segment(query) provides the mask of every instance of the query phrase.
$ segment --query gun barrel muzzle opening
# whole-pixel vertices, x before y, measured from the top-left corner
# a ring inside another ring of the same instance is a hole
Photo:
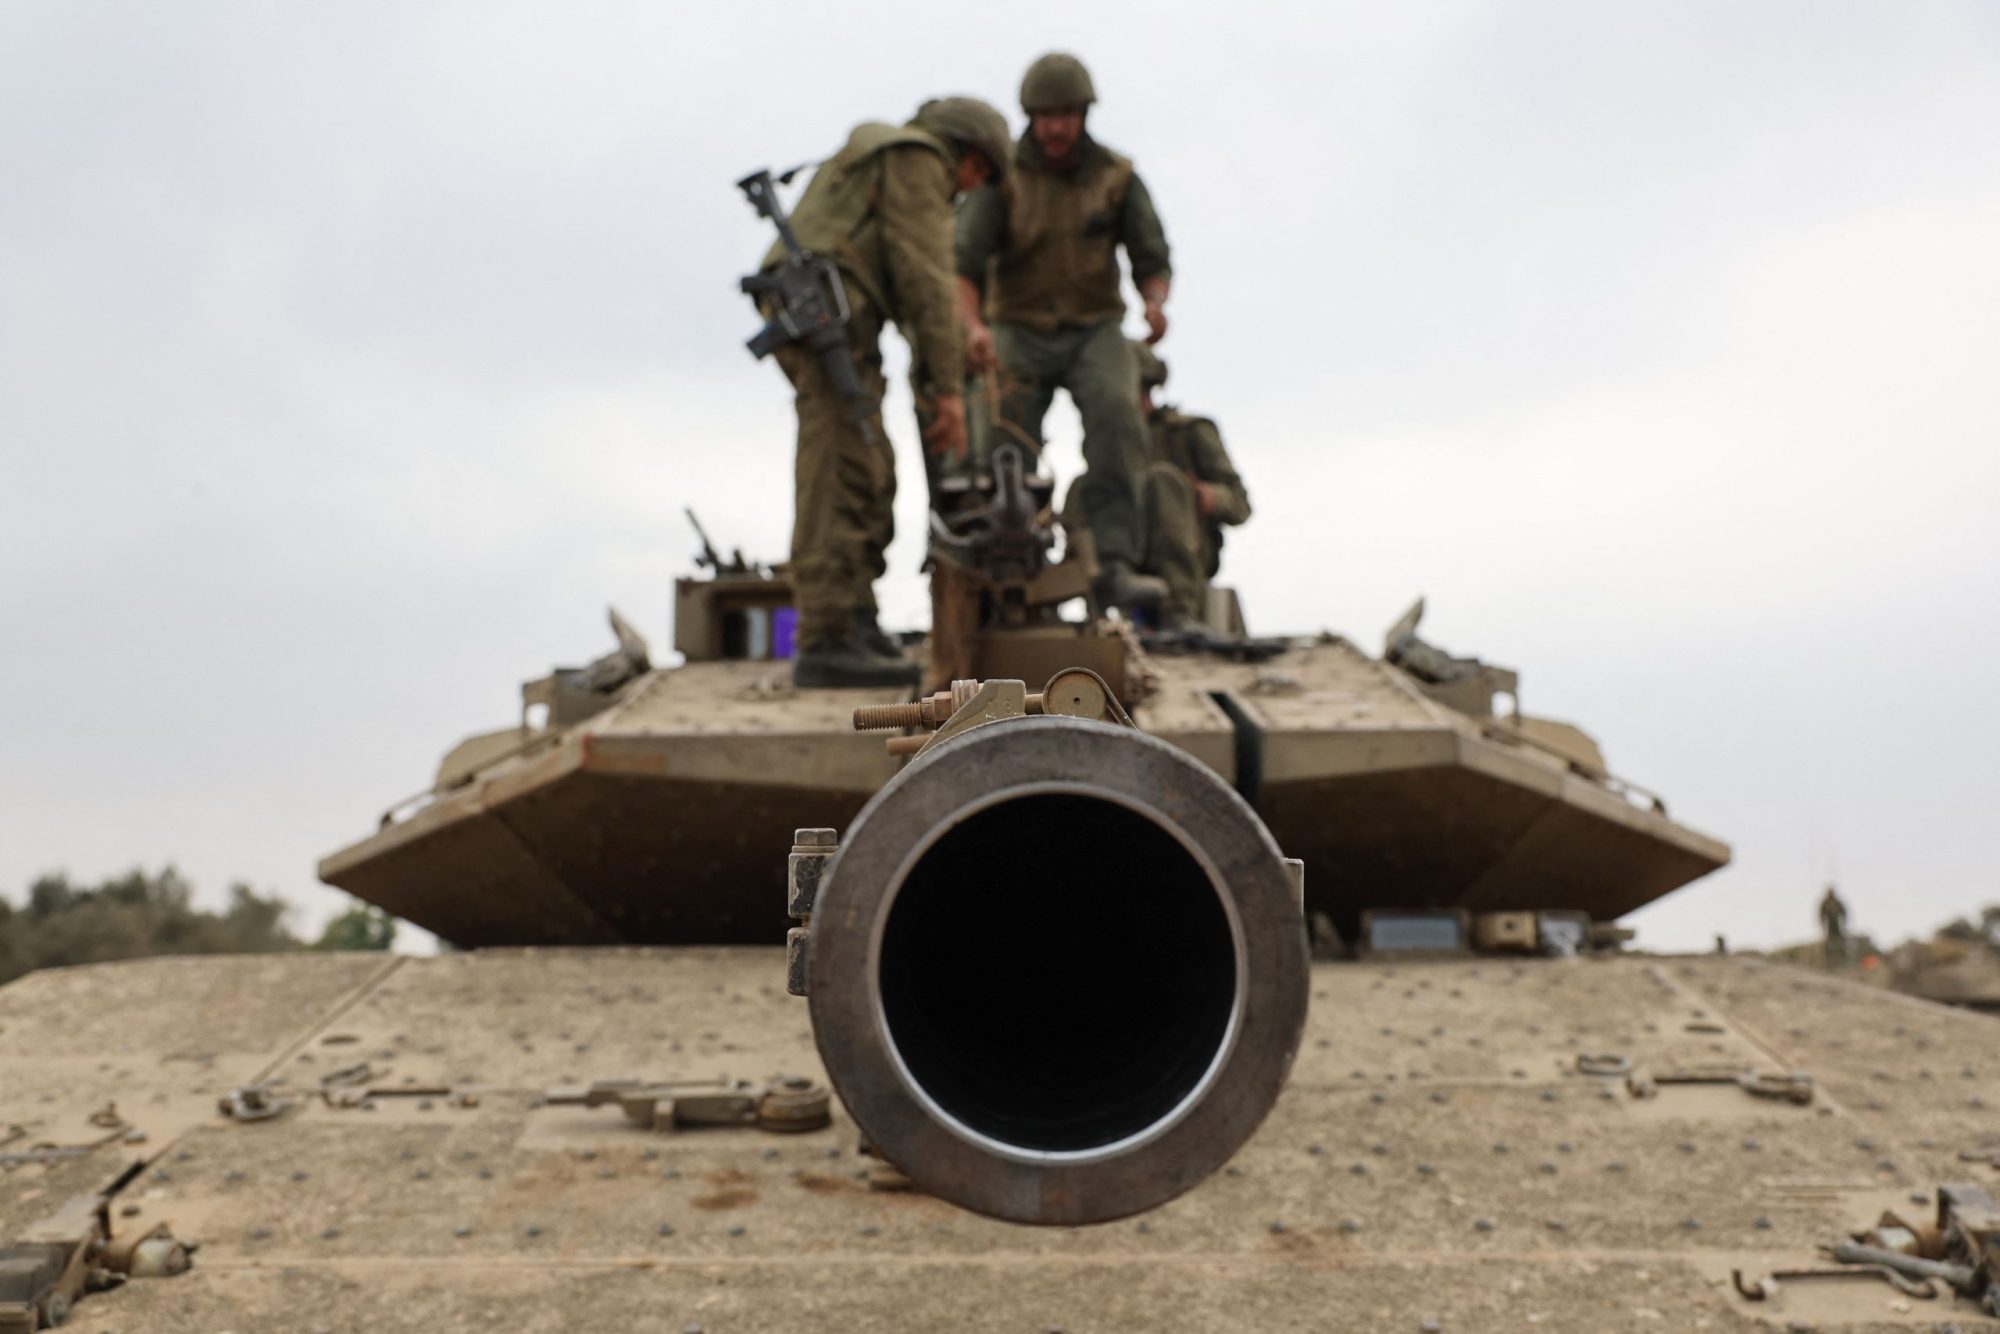
[[[1033,717],[973,730],[922,756],[885,786],[850,827],[818,893],[808,965],[814,1032],[830,1078],[866,1138],[924,1189],[968,1208],[1025,1223],[1078,1224],[1126,1216],[1174,1198],[1222,1165],[1255,1130],[1281,1091],[1303,1028],[1308,982],[1304,931],[1292,875],[1261,821],[1222,779],[1186,754],[1135,729],[1065,717]]]
[[[1031,1154],[1096,1152],[1154,1131],[1182,1106],[1217,1064],[1240,1002],[1235,932],[1225,900],[1197,858],[1172,832],[1123,804],[1075,791],[1006,796],[954,825],[916,859],[890,903],[877,959],[886,1033],[909,1080],[944,1114],[1001,1149]]]

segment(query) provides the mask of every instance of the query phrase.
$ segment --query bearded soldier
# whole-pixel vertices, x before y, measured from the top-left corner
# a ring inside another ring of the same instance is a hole
[[[1164,336],[1171,275],[1168,242],[1148,192],[1129,160],[1093,140],[1086,131],[1087,113],[1097,99],[1089,73],[1075,57],[1055,52],[1033,62],[1022,81],[1020,100],[1031,124],[1014,149],[1012,168],[996,188],[976,192],[959,209],[956,244],[959,297],[971,370],[999,367],[999,401],[989,440],[996,445],[1013,439],[1038,449],[1043,420],[1058,387],[1067,390],[1082,416],[1085,471],[1077,486],[1094,539],[1101,572],[1097,594],[1103,606],[1156,606],[1168,592],[1161,580],[1138,572],[1146,548],[1137,486],[1147,453],[1131,352],[1120,328],[1125,310],[1118,253],[1122,245],[1143,304],[1151,343]]]
[[[953,199],[1005,173],[1011,144],[1006,119],[983,100],[957,96],[925,102],[906,126],[866,122],[814,173],[790,220],[801,246],[838,264],[849,304],[848,343],[870,411],[864,424],[840,392],[821,359],[800,342],[781,345],[774,353],[796,392],[798,424],[791,573],[799,618],[794,680],[801,687],[914,685],[920,670],[879,627],[873,583],[886,569],[884,554],[893,536],[894,464],[879,410],[884,384],[879,338],[884,322],[894,322],[911,346],[928,449],[960,454],[965,450],[964,363],[952,258]],[[782,244],[765,259],[766,272],[784,262]]]
[[[1252,513],[1248,496],[1214,422],[1154,401],[1154,393],[1165,385],[1169,373],[1165,362],[1144,342],[1131,344],[1139,370],[1140,400],[1149,427],[1151,455],[1142,480],[1146,542],[1143,571],[1164,580],[1170,595],[1159,617],[1166,628],[1206,620],[1209,582],[1218,570],[1224,527],[1244,524]]]

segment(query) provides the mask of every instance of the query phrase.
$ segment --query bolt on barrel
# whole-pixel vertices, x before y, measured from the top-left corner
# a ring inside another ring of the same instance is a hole
[[[949,690],[938,692],[920,700],[886,705],[860,706],[853,713],[853,728],[857,731],[888,730],[909,727],[939,728],[977,692],[981,683],[976,680],[954,680]]]

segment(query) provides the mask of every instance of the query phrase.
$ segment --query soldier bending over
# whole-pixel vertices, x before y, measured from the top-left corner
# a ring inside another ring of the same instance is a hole
[[[847,340],[871,409],[865,426],[851,409],[819,358],[802,343],[786,343],[774,352],[796,392],[798,426],[791,573],[800,617],[794,683],[807,687],[913,685],[921,671],[879,627],[873,583],[886,569],[884,554],[893,536],[894,463],[879,411],[884,385],[879,339],[884,322],[896,323],[930,381],[925,446],[957,454],[966,447],[963,346],[957,320],[952,259],[953,199],[1005,171],[1010,133],[1001,113],[976,98],[954,97],[926,102],[904,127],[871,121],[854,129],[843,148],[818,168],[790,219],[801,245],[839,265],[850,306]],[[776,269],[786,257],[781,244],[765,258],[764,270]]]

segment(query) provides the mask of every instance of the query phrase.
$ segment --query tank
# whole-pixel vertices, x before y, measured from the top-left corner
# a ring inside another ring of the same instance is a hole
[[[934,692],[956,680],[1015,679],[1037,688],[1063,668],[1084,667],[1102,676],[1138,728],[1198,760],[1241,796],[1307,870],[1307,902],[1325,941],[1362,949],[1377,931],[1468,934],[1481,916],[1542,913],[1596,929],[1727,863],[1728,846],[1671,818],[1663,798],[1614,773],[1595,739],[1579,727],[1522,712],[1519,673],[1441,650],[1420,636],[1421,599],[1386,634],[1378,653],[1336,634],[1250,638],[1236,594],[1216,589],[1206,628],[1166,636],[1098,613],[1086,601],[1095,569],[1086,542],[1069,542],[1057,561],[1048,481],[1028,474],[1010,445],[983,476],[959,480],[941,505],[932,540],[933,631],[921,646]],[[770,851],[795,826],[843,827],[900,767],[892,746],[851,726],[856,707],[904,703],[903,693],[793,689],[783,653],[791,596],[784,569],[719,558],[703,538],[705,575],[676,583],[673,666],[655,666],[648,645],[613,611],[618,648],[593,663],[526,682],[520,720],[452,747],[427,791],[384,812],[375,831],[321,860],[320,878],[458,945],[757,943],[785,929]]]
[[[160,959],[37,972],[0,990],[0,1329],[213,1330],[667,1329],[697,1334],[776,1330],[1483,1330],[1967,1328],[1994,1312],[2000,1257],[2000,1082],[1992,1019],[1754,957],[1632,957],[1578,911],[1365,908],[1347,959],[1309,956],[1312,873],[1231,775],[1126,707],[1153,653],[1129,628],[1063,630],[1025,618],[1023,630],[1120,644],[1123,687],[1093,667],[961,677],[915,700],[822,699],[820,741],[882,764],[886,776],[847,819],[754,838],[788,933],[757,944],[498,946],[413,958],[364,953]],[[470,790],[582,740],[656,673],[630,630],[609,658],[530,687],[554,722],[469,745]],[[1211,670],[1258,670],[1328,648],[1427,701],[1414,670],[1326,644],[1237,640],[1156,646],[1162,677],[1185,656]],[[982,593],[972,636],[933,653],[1011,652]]]
[[[1769,952],[1774,959],[1946,1005],[2000,1015],[2000,905],[1987,905],[1978,913],[1949,922],[1927,938],[1912,938],[1890,947],[1879,946],[1874,936],[1865,934],[1838,942],[1819,939],[1786,946]]]
[[[1926,941],[1910,941],[1894,948],[1862,972],[1865,980],[1882,982],[1899,991],[1929,1000],[2000,1015],[2000,906],[1987,906],[1977,922],[1962,920],[1948,925]]]

